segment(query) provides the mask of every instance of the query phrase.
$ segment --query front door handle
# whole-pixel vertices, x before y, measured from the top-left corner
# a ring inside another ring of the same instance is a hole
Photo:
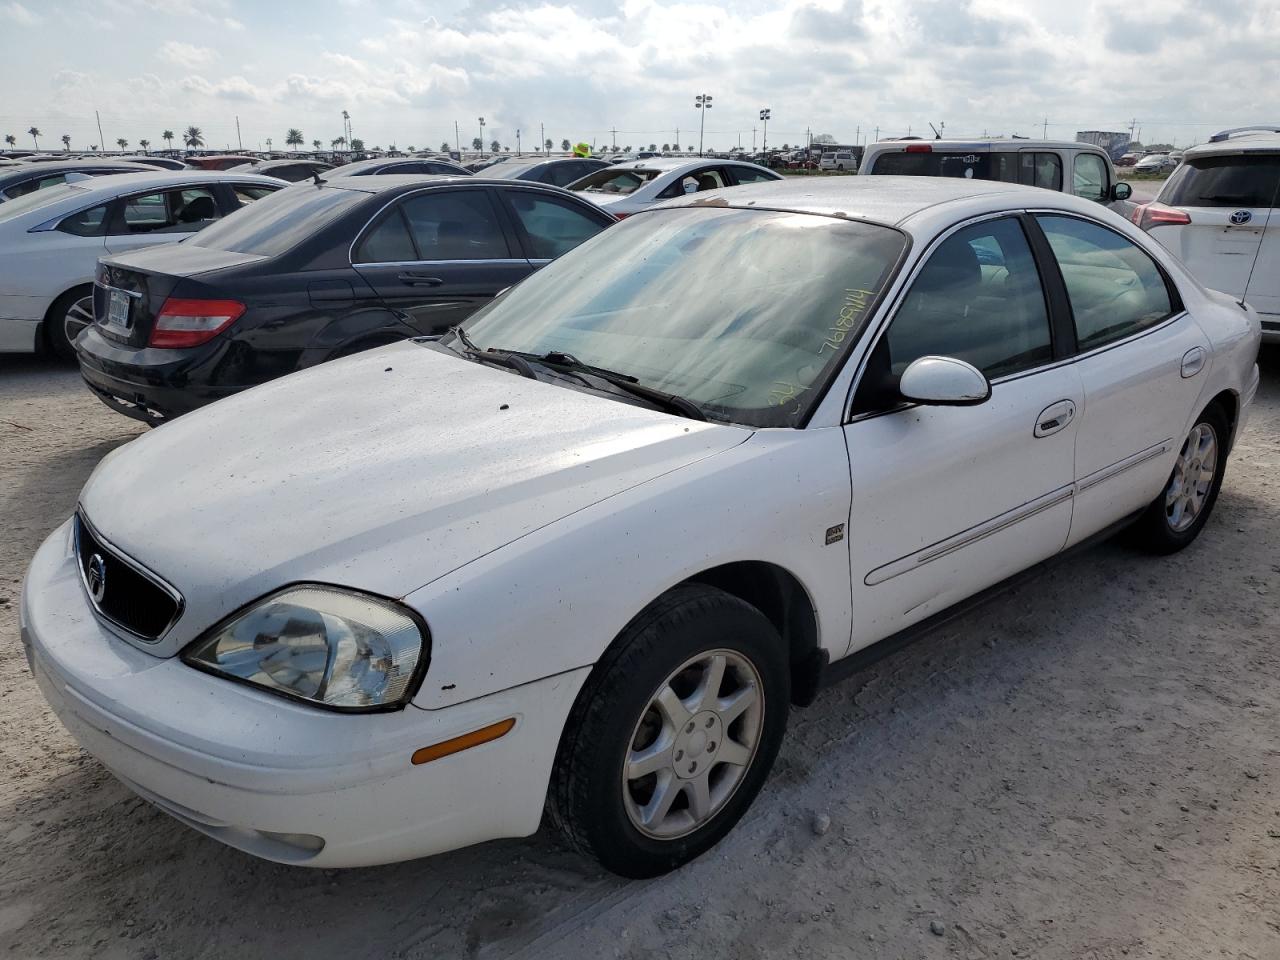
[[[399,273],[397,279],[406,285],[415,286],[435,287],[441,285],[445,282],[441,278],[412,273]]]
[[[1077,408],[1072,400],[1061,400],[1049,406],[1038,415],[1034,432],[1034,437],[1041,438],[1050,436],[1066,428],[1074,418]]]

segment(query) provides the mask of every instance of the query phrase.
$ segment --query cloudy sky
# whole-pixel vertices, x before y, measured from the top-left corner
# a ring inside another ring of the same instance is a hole
[[[237,146],[236,116],[245,148],[282,144],[288,126],[327,143],[341,133],[341,110],[351,112],[354,134],[369,144],[439,148],[459,122],[464,145],[479,133],[476,117],[486,117],[485,139],[532,147],[544,123],[547,138],[608,142],[616,126],[618,145],[696,141],[695,93],[713,93],[715,107],[707,116],[707,147],[749,146],[760,107],[770,107],[769,143],[802,142],[807,128],[851,143],[857,134],[903,135],[945,122],[947,135],[1043,134],[1071,139],[1078,129],[1126,129],[1136,118],[1144,140],[1189,144],[1220,128],[1280,119],[1280,4],[1273,0],[819,0],[575,0],[0,0],[0,131],[30,146],[27,128],[37,125],[49,146],[68,133],[76,150],[100,142],[93,111],[100,111],[105,143],[148,138],[158,147],[162,130],[200,126],[210,147]]]

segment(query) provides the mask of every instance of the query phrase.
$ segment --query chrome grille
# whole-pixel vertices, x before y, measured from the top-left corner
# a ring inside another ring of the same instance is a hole
[[[95,609],[103,618],[141,640],[152,642],[159,640],[179,617],[183,604],[182,596],[172,587],[112,547],[101,538],[81,513],[77,512],[75,519],[75,551],[83,585]]]

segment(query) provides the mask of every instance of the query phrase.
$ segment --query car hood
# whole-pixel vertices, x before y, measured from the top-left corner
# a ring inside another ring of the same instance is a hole
[[[104,458],[81,492],[82,509],[104,540],[176,587],[186,600],[184,612],[165,639],[142,648],[168,656],[238,608],[291,581],[331,582],[397,598],[538,528],[651,479],[736,446],[752,434],[745,428],[699,422],[480,365],[406,341],[289,376],[224,400],[158,428]]]

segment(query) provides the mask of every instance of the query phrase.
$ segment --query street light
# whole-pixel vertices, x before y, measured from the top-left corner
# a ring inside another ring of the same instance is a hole
[[[713,96],[708,94],[698,94],[695,98],[695,107],[701,111],[700,116],[699,151],[699,157],[703,156],[703,137],[705,116],[705,112],[713,107]]]
[[[762,108],[759,113],[759,118],[762,122],[763,128],[762,133],[761,152],[767,154],[767,122],[771,117],[771,110],[768,108]]]
[[[480,147],[479,156],[483,157],[484,137],[485,117],[479,117],[478,119],[480,131]]]
[[[342,110],[344,137],[346,141],[346,146],[350,149],[352,134],[350,122],[350,116],[347,110]]]

